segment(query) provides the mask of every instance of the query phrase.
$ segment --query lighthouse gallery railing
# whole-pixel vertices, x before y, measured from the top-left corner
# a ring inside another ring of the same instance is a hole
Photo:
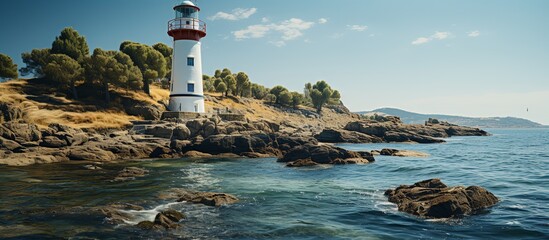
[[[168,29],[169,31],[181,29],[191,29],[206,32],[206,23],[200,20],[193,18],[175,18],[177,19],[170,20],[168,23]]]

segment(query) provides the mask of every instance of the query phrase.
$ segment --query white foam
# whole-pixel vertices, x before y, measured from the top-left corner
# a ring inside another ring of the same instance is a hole
[[[179,205],[184,203],[182,202],[171,202],[173,203],[162,204],[152,209],[146,210],[120,210],[120,212],[128,214],[132,218],[128,220],[124,220],[125,224],[135,225],[143,221],[154,221],[155,218],[157,214],[164,210],[168,209],[175,205]]]

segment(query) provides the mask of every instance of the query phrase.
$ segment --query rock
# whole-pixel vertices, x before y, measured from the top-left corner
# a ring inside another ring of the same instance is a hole
[[[186,189],[172,189],[167,192],[163,193],[159,196],[162,199],[177,199],[178,202],[183,202],[183,201],[196,204],[203,204],[208,206],[212,206],[219,207],[225,205],[229,205],[235,203],[239,201],[235,196],[229,194],[223,193],[206,192],[202,192],[194,191]]]
[[[313,166],[318,165],[318,164],[314,162],[310,159],[306,158],[308,159],[302,159],[291,162],[289,162],[285,165],[288,167],[300,167]]]
[[[70,160],[81,161],[85,160],[89,161],[106,162],[117,160],[117,156],[112,152],[104,150],[95,146],[80,146],[78,147],[74,147],[69,150],[67,156]]]
[[[101,170],[102,168],[96,165],[85,165],[83,166],[85,169],[92,170]]]
[[[138,227],[142,229],[150,230],[173,229],[175,229],[179,227],[178,223],[181,219],[185,218],[184,214],[181,213],[177,211],[170,209],[158,213],[155,217],[154,222],[148,221],[143,221],[138,223],[137,226]]]
[[[201,132],[203,128],[205,122],[209,120],[205,119],[196,119],[194,120],[188,121],[186,124],[187,128],[190,130],[191,134],[191,136],[201,135]]]
[[[136,178],[137,177],[143,177],[150,172],[148,170],[136,167],[126,167],[118,173],[118,174],[114,179],[114,181],[121,181],[132,180]]]
[[[171,150],[170,148],[160,146],[156,148],[155,148],[149,156],[151,158],[170,158],[172,157]]]
[[[480,210],[493,206],[499,201],[497,197],[482,187],[472,186],[466,188],[462,186],[448,187],[438,179],[431,179],[416,183],[410,186],[403,185],[395,189],[390,189],[385,192],[390,202],[397,204],[399,211],[405,212],[422,217],[431,218],[454,218],[474,214]]]
[[[363,158],[369,161],[370,162],[374,162],[375,160],[374,156],[372,155],[375,155],[370,152],[362,151],[358,151],[357,153]]]
[[[299,146],[293,148],[289,151],[281,158],[279,158],[279,162],[291,162],[304,159],[309,159],[316,163],[323,164],[330,164],[341,163],[341,160],[350,159],[363,159],[358,153],[329,145],[320,145],[306,144]]]
[[[9,122],[0,124],[0,137],[2,137],[9,140],[13,140],[19,142],[19,143],[37,141],[41,139],[42,135],[37,126],[37,125],[33,124],[14,122]]]
[[[171,140],[186,140],[190,138],[191,136],[191,132],[185,125],[179,124],[174,130],[173,128],[173,133],[171,137]]]
[[[378,137],[372,136],[358,132],[354,131],[331,129],[325,129],[319,134],[315,135],[316,139],[321,142],[336,143],[344,143],[342,142],[351,143],[375,143],[382,142],[382,139]]]
[[[2,137],[0,137],[0,149],[6,149],[12,151],[16,151],[16,150],[24,148],[24,147],[20,145],[20,144],[15,141],[6,139]]]
[[[116,203],[107,206],[97,207],[91,209],[92,212],[98,212],[106,217],[108,222],[112,224],[121,224],[127,221],[131,220],[132,216],[129,214],[120,210],[132,210],[141,211],[145,209],[140,206],[135,205],[126,203]]]
[[[154,137],[161,138],[171,139],[173,131],[175,127],[171,125],[154,125],[156,126],[150,128],[146,128],[144,131],[145,134],[149,135],[153,135]]]
[[[45,136],[40,143],[40,146],[51,148],[60,148],[68,146],[67,141],[57,138],[59,137],[53,136]]]
[[[428,157],[429,155],[430,154],[415,151],[407,150],[387,149],[381,149],[383,150],[379,151],[380,155],[390,156],[405,157]]]
[[[124,99],[123,104],[125,108],[125,112],[130,115],[143,117],[143,119],[148,120],[156,120],[160,119],[161,115],[161,114],[164,110],[162,106],[154,104],[143,104],[137,103],[134,101],[129,101],[126,99]]]
[[[212,157],[212,155],[210,154],[197,151],[191,151],[193,150],[189,151],[188,151],[181,155],[181,157],[194,158],[203,158]]]
[[[69,161],[62,151],[56,152],[50,152],[54,149],[44,149],[38,148],[34,151],[22,153],[13,153],[8,155],[9,157],[4,158],[0,157],[0,164],[4,164],[12,166],[25,166],[35,164],[40,164],[60,162]]]

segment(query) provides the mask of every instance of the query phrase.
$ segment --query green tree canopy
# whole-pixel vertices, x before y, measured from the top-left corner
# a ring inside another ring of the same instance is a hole
[[[43,77],[43,73],[42,68],[47,64],[50,53],[50,49],[34,49],[29,53],[22,53],[22,59],[26,66],[20,69],[20,73],[24,76],[32,74],[36,77]]]
[[[287,106],[293,105],[292,104],[293,100],[292,99],[292,94],[288,91],[282,91],[277,98],[277,102],[282,105]]]
[[[136,67],[130,57],[126,53],[115,51],[105,51],[99,48],[94,50],[93,55],[88,60],[86,64],[86,76],[88,81],[102,86],[105,96],[105,102],[110,103],[109,84],[122,87],[126,87],[128,89],[139,89],[142,85],[143,81],[142,80],[143,75],[138,67]]]
[[[277,97],[273,94],[270,93],[266,95],[264,99],[266,102],[271,103],[275,103],[277,101]]]
[[[165,76],[168,70],[167,67],[166,60],[163,55],[152,47],[143,44],[126,41],[120,45],[120,51],[126,54],[131,58],[134,63],[141,71],[143,78],[143,89],[145,93],[150,94],[149,84],[152,80],[161,76]]]
[[[296,92],[292,92],[292,105],[295,109],[296,108],[303,103],[304,99],[304,98],[303,94]]]
[[[167,78],[171,78],[172,60],[173,53],[173,49],[167,45],[163,43],[158,43],[153,45],[152,46],[152,47],[163,55],[166,61],[166,67],[167,71],[165,77]]]
[[[278,85],[277,85],[270,90],[270,94],[271,94],[275,95],[277,99],[276,102],[276,103],[281,104],[280,99],[280,94],[285,91],[288,92],[288,91],[285,87]]]
[[[83,70],[79,63],[75,60],[64,54],[52,54],[48,56],[48,61],[47,65],[43,67],[43,70],[45,77],[59,83],[59,87],[62,89],[71,89],[74,99],[78,99],[77,91],[75,85],[76,80],[82,76]]]
[[[68,27],[63,29],[59,37],[58,35],[52,44],[51,53],[54,54],[64,54],[79,62],[83,62],[85,57],[89,55],[89,48],[86,41],[85,37],[80,35],[77,31],[72,28]]]
[[[226,91],[225,92],[225,96],[228,96],[228,94],[232,94],[234,95],[236,91],[236,81],[235,77],[231,74],[227,75],[223,78],[223,81],[227,87]]]
[[[3,54],[0,53],[0,78],[5,79],[14,79],[18,78],[18,75],[17,66],[13,61],[13,60],[10,56]]]
[[[332,89],[328,84],[328,83],[323,80],[319,81],[313,85],[312,84],[312,88],[309,93],[314,107],[316,108],[318,112],[321,112],[322,108],[326,103],[333,102],[339,102],[340,97],[341,97],[339,92],[337,91],[332,90]],[[306,85],[306,90],[309,86],[310,85]]]
[[[263,99],[265,98],[267,94],[269,94],[268,90],[263,86],[255,83],[252,83],[251,86],[251,93],[253,98],[258,99]]]
[[[239,72],[236,76],[236,95],[243,96],[244,92],[248,89],[250,88],[250,80],[247,74],[243,72]]]

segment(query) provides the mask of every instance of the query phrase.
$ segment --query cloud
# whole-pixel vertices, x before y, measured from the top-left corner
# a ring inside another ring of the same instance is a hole
[[[324,18],[320,18],[318,21],[319,24],[324,24],[328,22],[328,19]]]
[[[438,32],[438,31],[429,37],[420,37],[411,42],[412,45],[419,45],[427,43],[432,41],[433,40],[443,40],[449,38],[452,34],[449,32]]]
[[[431,38],[441,40],[448,38],[450,36],[450,32],[437,32],[431,36]]]
[[[218,12],[214,15],[208,18],[210,20],[226,20],[235,21],[249,18],[251,16],[257,12],[257,8],[236,8],[231,11],[231,13],[222,12]]]
[[[262,23],[266,23],[270,21],[270,19],[266,17],[263,17],[261,20]]]
[[[422,37],[418,38],[412,42],[413,45],[417,45],[424,44],[432,40],[430,39],[425,37]]]
[[[481,35],[480,31],[476,30],[475,31],[469,32],[468,35],[470,37],[477,37]]]
[[[347,25],[347,27],[349,30],[361,32],[367,30],[368,28],[367,26],[363,25]]]
[[[293,40],[303,35],[303,31],[311,28],[315,23],[313,22],[308,22],[301,19],[296,18],[292,18],[278,23],[264,24],[251,25],[244,29],[232,32],[236,40],[240,40],[254,38],[261,38],[265,37],[269,33],[277,33],[281,35],[279,40],[269,42],[276,46],[281,47],[285,45],[286,41]]]

